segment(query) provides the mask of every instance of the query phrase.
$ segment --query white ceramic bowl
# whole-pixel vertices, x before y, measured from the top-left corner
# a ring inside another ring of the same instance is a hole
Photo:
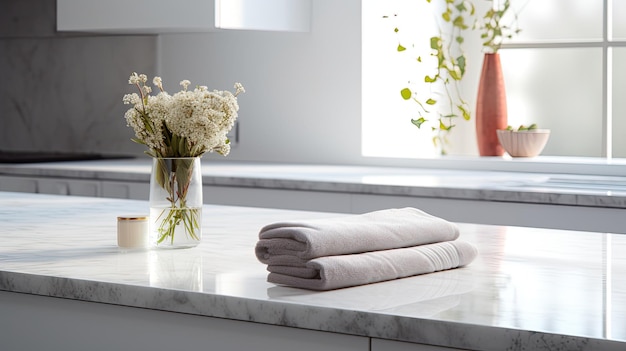
[[[506,152],[513,157],[533,157],[539,155],[545,147],[550,135],[550,130],[544,129],[534,129],[536,130],[525,131],[497,130],[497,135],[500,143]]]

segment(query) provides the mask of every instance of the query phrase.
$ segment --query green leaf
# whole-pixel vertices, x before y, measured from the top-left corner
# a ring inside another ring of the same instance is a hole
[[[462,105],[457,105],[458,109],[461,111],[463,118],[467,121],[469,121],[471,117],[470,113],[466,107]]]
[[[450,16],[451,12],[450,10],[445,11],[447,12],[442,13],[442,17],[446,22],[450,22],[451,18]]]
[[[457,63],[461,73],[461,77],[462,76],[465,74],[466,64],[466,59],[464,55],[460,55],[462,56],[457,57]]]
[[[440,50],[439,49],[441,45],[441,38],[439,37],[431,37],[430,41],[430,45],[431,49],[438,50]]]
[[[431,98],[430,97],[427,101],[426,99],[426,104],[431,105],[437,104],[436,103],[437,101]]]
[[[420,128],[422,124],[426,122],[427,120],[422,117],[418,118],[420,119],[411,119],[412,124],[413,124],[419,128]]]
[[[405,47],[400,44],[398,44],[397,51],[400,52],[405,51],[406,49]]]
[[[439,129],[442,131],[447,131],[448,129],[448,128],[442,121],[441,119],[439,122]]]
[[[452,25],[463,30],[467,29],[469,27],[465,24],[464,20],[464,17],[460,15],[455,18]]]
[[[434,77],[426,76],[425,75],[424,80],[427,83],[431,83],[436,82],[437,78],[436,76]]]
[[[417,59],[418,62],[422,62],[422,60],[421,56],[418,56]]]
[[[399,32],[399,30],[396,26],[396,28],[394,28],[394,32],[397,33]]]
[[[405,88],[400,91],[402,92],[400,92],[403,99],[406,100],[410,99],[412,95],[412,91],[408,88]]]
[[[186,138],[182,137],[180,138],[179,139],[179,148],[178,148],[180,157],[181,156],[188,156],[187,143]]]

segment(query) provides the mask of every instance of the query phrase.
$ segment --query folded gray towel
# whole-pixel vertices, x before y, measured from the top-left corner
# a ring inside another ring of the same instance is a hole
[[[477,249],[471,244],[464,241],[456,240],[412,247],[346,255],[321,257],[313,259],[306,263],[306,267],[268,266],[269,274],[267,280],[272,283],[314,290],[329,290],[401,278],[455,268],[467,265],[474,260],[477,255]]]
[[[458,227],[452,223],[414,208],[401,208],[376,211],[363,214],[297,222],[280,222],[268,225],[261,229],[255,250],[257,258],[263,263],[270,265],[293,266],[303,266],[311,259],[318,257],[349,254],[391,249],[455,240],[459,235]]]

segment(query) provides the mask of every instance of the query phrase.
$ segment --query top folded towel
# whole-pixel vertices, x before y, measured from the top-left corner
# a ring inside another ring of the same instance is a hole
[[[366,252],[407,247],[453,240],[459,238],[459,229],[455,224],[413,208],[401,208],[376,211],[358,215],[304,221],[280,222],[268,225],[261,229],[255,250],[257,258],[263,263],[270,265],[304,266],[307,261],[313,258]]]

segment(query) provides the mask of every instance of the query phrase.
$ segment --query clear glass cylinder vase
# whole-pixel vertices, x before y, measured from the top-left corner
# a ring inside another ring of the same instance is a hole
[[[152,248],[187,248],[196,246],[200,243],[202,235],[202,205],[203,201],[201,165],[199,157],[191,157],[187,158],[153,158],[152,170],[150,184],[149,204],[150,208],[150,244]]]

